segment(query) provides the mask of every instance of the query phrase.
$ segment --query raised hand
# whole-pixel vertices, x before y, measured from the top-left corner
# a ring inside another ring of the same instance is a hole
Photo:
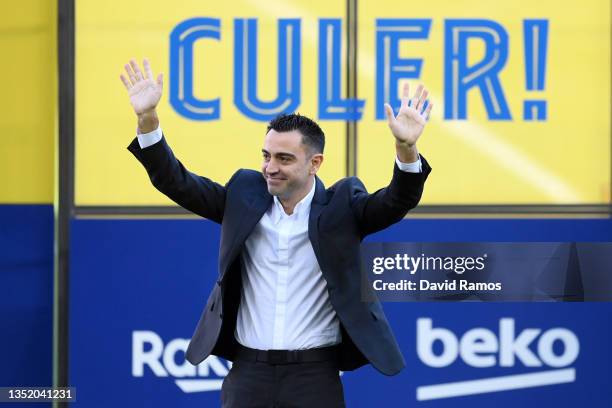
[[[419,85],[412,99],[409,99],[409,86],[407,82],[403,89],[403,94],[401,100],[401,106],[397,116],[395,116],[391,107],[388,103],[384,104],[389,127],[393,134],[399,144],[410,146],[414,146],[421,135],[428,119],[433,106],[432,102],[427,100],[428,92],[422,85]]]
[[[135,112],[139,116],[154,112],[157,105],[161,97],[163,88],[163,75],[160,73],[155,81],[148,59],[144,59],[143,64],[144,70],[144,74],[134,60],[130,60],[130,63],[125,65],[125,70],[129,80],[123,75],[119,76],[128,91],[131,104]]]

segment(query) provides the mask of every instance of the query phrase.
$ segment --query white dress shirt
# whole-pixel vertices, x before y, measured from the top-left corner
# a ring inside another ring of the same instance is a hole
[[[242,273],[241,299],[238,311],[235,333],[236,340],[244,346],[262,350],[276,349],[283,350],[297,350],[328,346],[340,343],[341,337],[338,318],[330,302],[327,286],[308,236],[308,219],[316,185],[314,179],[309,193],[296,205],[292,214],[288,216],[277,197],[273,197],[273,203],[262,217],[249,236],[241,253]],[[141,148],[146,148],[158,142],[163,136],[159,127],[152,132],[138,135],[138,141]],[[396,162],[401,171],[421,172],[420,157],[415,163],[401,163],[396,156]]]
[[[338,319],[329,299],[327,287],[308,236],[308,222],[311,204],[315,190],[314,178],[309,192],[295,207],[291,215],[286,214],[278,198],[274,197],[273,202],[247,239],[242,254],[242,288],[235,335],[238,342],[247,347],[264,350],[271,349],[297,350],[320,347],[339,343],[341,339]]]

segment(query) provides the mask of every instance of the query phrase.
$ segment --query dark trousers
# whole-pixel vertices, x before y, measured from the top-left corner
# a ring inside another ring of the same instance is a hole
[[[317,362],[282,364],[273,364],[257,361],[246,361],[236,360],[223,382],[221,393],[222,408],[282,408],[331,408],[344,407],[344,397],[342,384],[339,377],[338,363],[334,360]]]

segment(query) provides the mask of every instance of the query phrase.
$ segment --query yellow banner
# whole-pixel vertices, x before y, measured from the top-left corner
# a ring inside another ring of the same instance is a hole
[[[432,163],[433,171],[426,185],[423,203],[431,204],[601,204],[610,202],[610,2],[606,0],[589,0],[574,2],[512,0],[493,2],[478,0],[409,2],[393,0],[359,2],[359,93],[366,101],[363,119],[359,122],[358,175],[371,190],[388,183],[388,169],[379,163],[393,154],[393,147],[388,141],[388,130],[385,120],[376,120],[377,76],[385,66],[385,51],[392,90],[397,92],[404,80],[414,85],[422,81],[430,89],[434,105],[432,117],[418,145],[419,150]],[[413,70],[415,59],[421,63],[420,72]]]
[[[304,0],[289,2],[240,1],[221,2],[183,1],[177,2],[143,0],[124,3],[118,11],[116,3],[78,0],[76,28],[76,166],[75,200],[77,205],[163,205],[172,203],[151,186],[143,169],[126,148],[136,133],[136,121],[125,90],[119,79],[123,65],[131,58],[149,57],[155,74],[164,72],[164,94],[158,108],[161,127],[174,153],[189,170],[224,184],[238,168],[260,169],[263,143],[268,121],[248,117],[237,106],[267,115],[275,115],[287,100],[295,104],[295,86],[290,97],[284,98],[278,90],[287,88],[286,81],[279,85],[279,67],[283,66],[287,73],[300,73],[300,94],[296,111],[317,120],[318,19],[322,16],[345,18],[346,4],[340,1]],[[343,121],[321,123],[326,136],[325,160],[318,174],[328,186],[346,174],[346,129]],[[236,103],[234,78],[236,42],[253,37],[254,26],[257,32],[256,43],[241,48],[257,58],[257,77],[248,83],[252,94]],[[299,67],[290,63],[279,64],[279,31],[289,40],[282,52],[300,56]],[[219,101],[218,117],[206,118],[209,102]],[[279,28],[279,19],[299,20],[299,31],[294,22]],[[265,108],[265,103],[276,100],[278,106]],[[293,47],[297,42],[302,52]],[[259,102],[258,106],[249,107],[253,102]]]
[[[6,3],[6,7],[2,7],[0,41],[3,59],[0,69],[0,76],[2,80],[2,95],[0,102],[0,170],[2,182],[0,190],[0,204],[49,204],[53,202],[55,145],[57,105],[57,24],[57,1],[37,0],[15,4]]]
[[[192,171],[224,183],[237,168],[259,168],[267,121],[282,111],[297,111],[319,121],[327,137],[325,159],[320,175],[328,186],[346,174],[346,121],[358,121],[357,171],[371,192],[389,182],[394,154],[394,142],[381,110],[384,101],[397,105],[398,91],[406,80],[415,85],[422,81],[431,90],[434,112],[418,147],[434,168],[423,199],[424,204],[602,204],[610,201],[610,9],[608,0],[589,0],[562,7],[551,0],[532,2],[509,0],[501,2],[433,0],[419,3],[390,0],[358,2],[358,99],[346,100],[346,1],[316,1],[244,0],[222,3],[142,1],[127,2],[118,13],[116,5],[86,0],[77,2],[76,41],[76,205],[163,205],[171,203],[151,187],[142,168],[125,148],[135,135],[136,123],[125,90],[117,77],[128,59],[149,57],[155,72],[164,72],[165,88],[159,111],[162,129],[179,159]]]

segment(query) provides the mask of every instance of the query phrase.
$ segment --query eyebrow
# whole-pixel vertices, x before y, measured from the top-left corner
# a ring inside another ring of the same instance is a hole
[[[293,154],[286,152],[278,152],[280,153],[276,153],[275,156],[280,157],[278,156],[283,157],[295,158],[297,157]],[[262,153],[270,155],[270,154],[267,150],[263,149],[262,148]]]

